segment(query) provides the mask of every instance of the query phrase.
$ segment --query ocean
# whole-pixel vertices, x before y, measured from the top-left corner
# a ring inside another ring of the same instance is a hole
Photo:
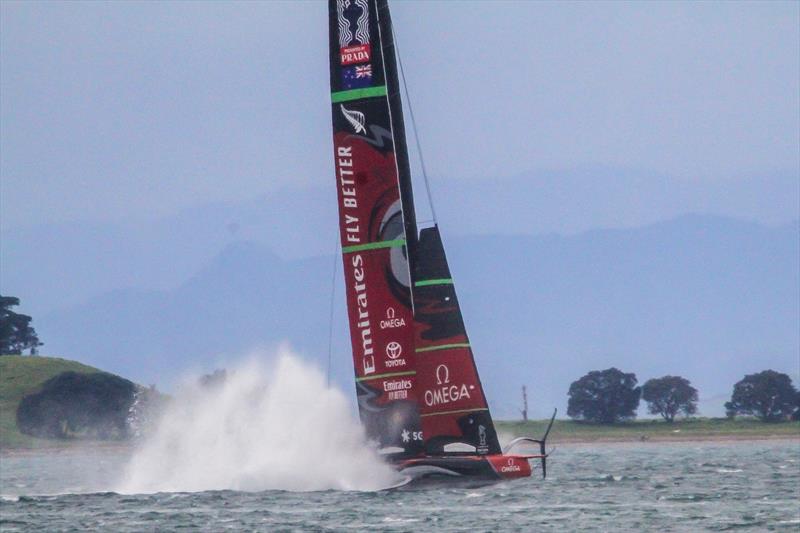
[[[5,454],[0,459],[0,530],[5,531],[107,531],[123,532],[195,530],[200,531],[557,531],[800,531],[800,440],[708,442],[581,444],[558,445],[548,465],[548,479],[533,478],[474,488],[447,486],[365,491],[325,490],[308,491],[270,490],[252,491],[216,490],[143,494],[120,494],[120,475],[131,461],[131,450],[120,448]],[[314,473],[301,460],[291,466],[298,479],[313,481]]]

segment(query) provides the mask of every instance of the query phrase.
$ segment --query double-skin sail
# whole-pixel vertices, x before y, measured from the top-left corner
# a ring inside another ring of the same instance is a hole
[[[331,98],[341,243],[359,411],[368,436],[401,457],[445,454],[447,444],[464,443],[472,446],[479,455],[501,452],[472,356],[437,227],[417,233],[390,18],[386,0],[329,0]]]

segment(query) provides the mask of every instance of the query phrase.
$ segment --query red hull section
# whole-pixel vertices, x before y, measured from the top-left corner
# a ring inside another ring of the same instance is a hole
[[[483,479],[489,481],[509,480],[531,476],[532,469],[528,459],[540,457],[527,455],[497,455],[462,455],[426,456],[404,460],[397,463],[397,467],[400,472],[408,475],[414,479],[418,479],[434,477],[445,478],[450,477],[455,478],[462,477],[472,479]]]

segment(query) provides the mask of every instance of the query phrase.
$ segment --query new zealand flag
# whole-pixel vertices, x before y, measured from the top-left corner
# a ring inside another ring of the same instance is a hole
[[[368,87],[372,86],[372,66],[369,64],[346,67],[342,69],[342,83],[344,89],[354,89]]]

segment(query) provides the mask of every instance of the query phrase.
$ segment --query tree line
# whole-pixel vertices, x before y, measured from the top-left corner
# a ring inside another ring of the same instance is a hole
[[[574,419],[606,424],[610,424],[635,418],[641,399],[647,402],[649,414],[658,414],[671,424],[678,415],[689,417],[697,412],[698,392],[686,378],[670,375],[652,379],[640,386],[634,373],[624,373],[615,367],[600,371],[592,371],[572,383],[569,389],[568,415]],[[740,415],[752,415],[768,422],[784,421],[790,419],[800,419],[800,393],[793,385],[788,375],[771,370],[766,370],[758,373],[747,375],[734,385],[731,400],[725,403],[726,412],[729,417]],[[12,308],[18,306],[20,302],[16,297],[0,296],[0,354],[21,354],[28,349],[32,355],[42,345],[31,323],[31,316],[14,312]]]
[[[641,399],[647,403],[649,413],[658,415],[671,424],[679,414],[687,417],[697,413],[698,392],[687,379],[679,376],[665,376],[648,380],[643,386],[637,386],[638,382],[634,373],[625,373],[615,367],[600,371],[592,371],[572,383],[569,389],[568,414],[573,419],[605,424],[610,424],[635,418]],[[800,393],[793,385],[789,375],[771,370],[747,375],[733,386],[731,400],[725,403],[727,416],[732,418],[738,415],[752,415],[766,422],[778,422],[790,420],[800,420]]]

